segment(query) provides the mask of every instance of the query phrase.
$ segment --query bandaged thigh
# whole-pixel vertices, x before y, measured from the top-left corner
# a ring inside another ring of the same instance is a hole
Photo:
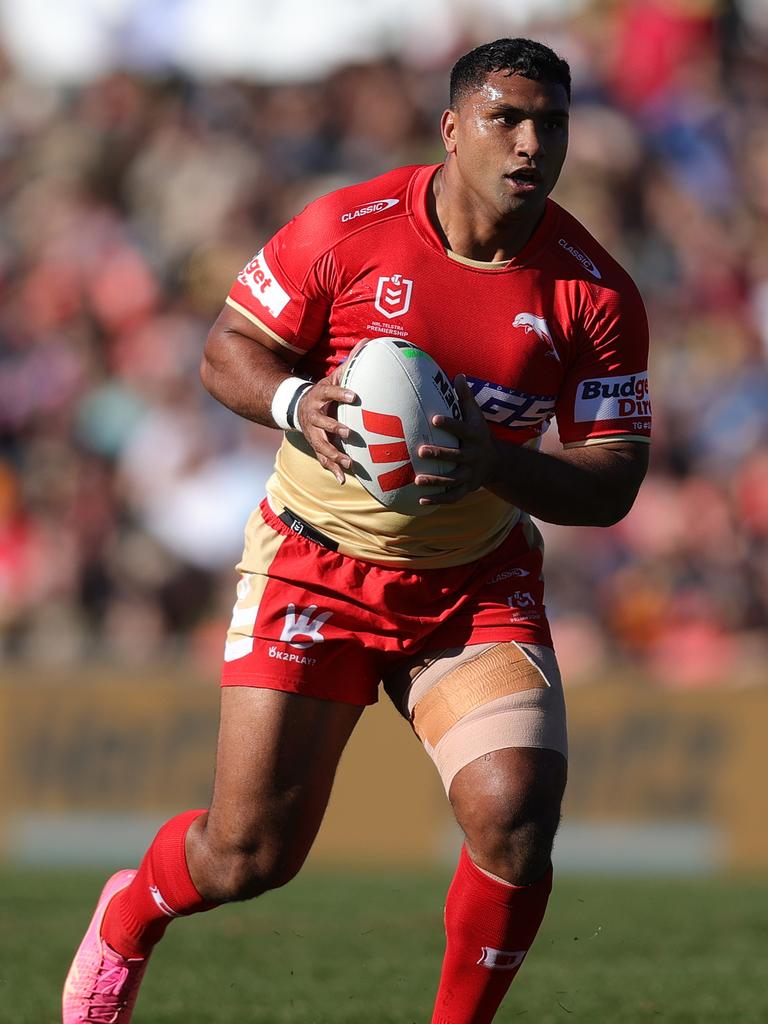
[[[567,757],[566,715],[561,679],[554,651],[550,647],[512,642],[469,646],[459,651],[448,652],[428,661],[425,667],[414,676],[404,696],[402,708],[437,768],[447,793],[455,774],[464,766],[492,751],[512,747],[552,748]]]

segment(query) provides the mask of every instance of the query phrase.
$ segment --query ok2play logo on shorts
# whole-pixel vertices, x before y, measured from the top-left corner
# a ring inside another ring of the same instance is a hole
[[[651,418],[651,406],[647,371],[630,375],[588,379],[579,383],[576,394],[574,418],[575,422],[596,422],[638,417]]]
[[[281,642],[287,642],[290,646],[301,649],[309,648],[315,644],[324,642],[325,638],[321,631],[326,622],[333,615],[331,611],[318,612],[318,605],[312,605],[303,609],[297,608],[295,604],[289,603],[286,610],[283,628],[280,638]],[[300,641],[299,637],[305,638]]]

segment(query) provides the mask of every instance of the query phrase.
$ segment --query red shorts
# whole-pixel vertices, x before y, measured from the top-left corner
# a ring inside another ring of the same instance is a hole
[[[322,543],[322,534],[313,539],[299,519],[290,527],[264,501],[250,523],[238,595],[227,640],[221,685],[242,685],[282,690],[357,705],[376,703],[379,682],[404,660],[417,654],[475,644],[512,640],[552,646],[545,612],[540,539],[530,523],[517,525],[497,549],[467,565],[417,571],[390,567],[345,556]]]

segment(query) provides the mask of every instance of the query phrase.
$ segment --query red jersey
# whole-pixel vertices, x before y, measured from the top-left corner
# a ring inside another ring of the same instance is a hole
[[[554,415],[564,446],[649,439],[651,415],[647,376],[648,328],[642,300],[632,280],[575,218],[550,199],[539,226],[519,255],[505,263],[482,263],[448,252],[427,213],[427,196],[438,165],[402,168],[318,199],[275,235],[241,272],[226,300],[283,346],[301,355],[295,372],[319,380],[340,364],[363,337],[398,336],[428,351],[450,377],[463,373],[495,435],[508,442],[535,444]],[[300,434],[288,432],[267,490],[275,504],[285,504],[339,542],[340,549],[358,557],[425,566],[468,562],[500,543],[520,513],[483,489],[453,505],[435,507],[428,516],[405,517],[381,508],[354,479],[342,488],[316,461]]]

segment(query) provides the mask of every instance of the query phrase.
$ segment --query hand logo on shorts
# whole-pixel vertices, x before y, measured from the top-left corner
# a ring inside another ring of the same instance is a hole
[[[284,624],[280,639],[294,647],[304,649],[325,640],[321,632],[322,627],[333,613],[329,611],[316,614],[318,606],[313,605],[301,610],[297,617],[295,604],[291,603],[287,607]],[[299,641],[294,638],[300,636],[310,637],[305,641]]]

